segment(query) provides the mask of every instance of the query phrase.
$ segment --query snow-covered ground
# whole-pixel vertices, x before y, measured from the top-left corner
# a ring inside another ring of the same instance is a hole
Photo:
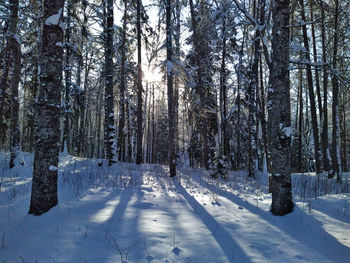
[[[111,167],[97,165],[98,160],[90,160],[64,156],[60,158],[59,175],[59,204],[47,213],[40,216],[28,215],[32,169],[32,155],[22,154],[25,164],[10,171],[7,167],[9,155],[0,152],[0,263],[21,262],[29,263],[66,262],[73,263],[160,262],[332,262],[344,263],[350,262],[350,196],[339,192],[349,190],[347,184],[340,189],[331,181],[315,181],[312,175],[293,175],[293,192],[296,205],[293,213],[282,217],[273,217],[269,211],[272,196],[267,193],[267,177],[262,175],[256,180],[249,180],[244,172],[232,173],[228,181],[215,180],[208,176],[208,171],[183,168],[179,170],[179,176],[174,179],[168,178],[167,166],[153,165],[140,165],[119,163]]]

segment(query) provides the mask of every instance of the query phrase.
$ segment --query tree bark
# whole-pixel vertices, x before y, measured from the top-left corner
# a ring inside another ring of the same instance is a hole
[[[13,168],[16,164],[16,159],[18,154],[20,150],[20,140],[19,117],[19,98],[18,89],[20,80],[21,68],[21,46],[19,42],[19,38],[17,34],[17,28],[19,0],[10,0],[10,17],[9,28],[8,41],[10,49],[12,61],[12,71],[10,75],[11,79],[10,89],[11,91],[11,103],[10,110],[11,108],[10,127],[10,168]]]
[[[176,176],[176,166],[175,143],[174,141],[175,137],[175,122],[174,118],[175,116],[173,100],[173,78],[174,70],[172,46],[172,36],[171,5],[171,0],[166,0],[166,36],[167,58],[166,66],[167,68],[167,84],[168,106],[168,117],[169,133],[168,137],[169,143],[169,159],[170,177]]]
[[[65,58],[65,66],[64,70],[65,76],[65,93],[64,104],[65,108],[64,109],[63,140],[61,144],[61,150],[62,152],[66,150],[69,153],[71,153],[70,144],[71,139],[70,136],[71,116],[72,111],[71,98],[72,82],[71,78],[72,76],[72,68],[70,64],[71,56],[71,15],[72,3],[71,5],[72,0],[67,0],[67,5],[66,9],[67,13],[66,21],[65,37],[65,41],[64,45],[66,49]]]
[[[332,153],[331,151],[332,159],[332,169],[331,178],[335,175],[337,176],[337,182],[341,182],[342,173],[339,146],[339,131],[340,127],[339,120],[339,84],[337,76],[334,73],[332,76],[332,84],[333,88],[332,93],[332,122],[333,126],[332,129]],[[334,29],[333,52],[333,61],[332,66],[335,71],[337,67],[338,45],[338,24],[339,8],[339,4],[338,0],[335,0],[335,6]]]
[[[5,114],[5,105],[6,91],[8,84],[8,78],[10,66],[11,58],[11,54],[9,44],[10,43],[6,43],[6,46],[4,50],[4,58],[1,64],[2,68],[2,73],[0,91],[0,134],[2,134],[1,138],[0,139],[0,143],[2,144],[4,143],[6,138],[5,133],[6,135]]]
[[[114,31],[113,24],[114,20],[113,11],[113,0],[106,0],[106,34],[105,67],[105,136],[106,156],[108,160],[108,166],[110,166],[116,162],[115,157],[115,134],[114,111],[114,96],[113,85],[114,67],[113,62],[114,50],[113,41]]]
[[[226,28],[226,17],[225,15],[222,19],[222,52],[221,56],[220,79],[220,108],[221,126],[220,124],[221,130],[221,143],[222,147],[221,151],[223,155],[227,158],[229,157],[229,140],[227,132],[227,82],[226,61],[226,57],[227,53],[226,48],[227,43]]]
[[[306,66],[307,78],[309,95],[311,110],[311,117],[313,134],[314,144],[314,149],[316,168],[316,174],[320,174],[321,172],[320,151],[319,140],[319,136],[317,116],[315,98],[312,74],[311,67],[310,62],[311,64],[309,45],[307,31],[306,26],[305,24],[302,28],[304,46],[306,51],[305,54],[306,58],[309,63]],[[304,0],[300,0],[301,12],[301,17],[303,21],[306,21],[304,6]]]
[[[205,89],[203,81],[204,72],[203,71],[203,65],[201,61],[204,57],[203,52],[204,44],[199,35],[197,25],[197,20],[194,8],[193,1],[191,0],[189,2],[190,6],[191,20],[192,24],[193,36],[193,42],[195,53],[195,61],[197,68],[197,74],[198,82],[196,86],[196,91],[199,95],[200,101],[200,106],[201,112],[199,122],[199,126],[201,141],[201,167],[209,168],[209,141],[207,113],[207,109],[205,101]]]
[[[37,126],[35,132],[35,144],[34,165],[31,198],[29,214],[39,215],[47,211],[56,205],[58,201],[57,196],[57,173],[59,157],[60,116],[61,98],[62,65],[63,59],[63,50],[62,45],[57,45],[57,43],[63,43],[62,17],[64,4],[64,0],[53,0],[49,1],[44,1],[44,12],[43,16],[44,20],[42,48],[41,52],[42,60],[42,66],[40,78],[40,90],[37,105]]]
[[[126,79],[125,72],[126,50],[126,46],[127,14],[127,2],[128,1],[124,0],[124,12],[123,21],[122,34],[121,51],[121,55],[120,78],[120,91],[119,114],[119,119],[118,142],[118,148],[117,146],[118,153],[118,157],[120,161],[126,161],[124,160],[125,154],[125,132],[124,128],[125,120],[125,93]]]
[[[323,98],[322,131],[322,135],[321,133],[322,140],[323,162],[323,167],[325,171],[329,172],[330,168],[329,160],[330,160],[329,146],[328,129],[328,70],[326,65],[325,64],[323,67]],[[326,50],[326,45],[325,20],[324,8],[322,5],[321,10],[322,21],[321,25],[322,29],[321,28],[322,40],[322,55],[323,63],[326,64],[327,59]]]
[[[272,13],[273,17],[272,40],[272,76],[271,89],[269,93],[268,111],[268,128],[271,171],[272,175],[271,182],[272,199],[271,212],[275,215],[281,216],[289,213],[293,210],[293,206],[291,188],[291,150],[290,146],[291,142],[291,121],[290,98],[290,90],[288,66],[289,66],[289,27],[289,0],[275,0],[273,4],[273,9]]]
[[[137,42],[138,62],[137,66],[138,70],[137,79],[137,131],[136,154],[136,164],[141,164],[142,162],[142,149],[143,129],[142,125],[143,123],[143,115],[142,102],[143,104],[142,97],[143,90],[142,83],[142,69],[141,44],[141,9],[141,0],[137,0]]]

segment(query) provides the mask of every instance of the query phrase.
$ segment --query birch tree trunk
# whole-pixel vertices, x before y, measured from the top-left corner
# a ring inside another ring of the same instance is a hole
[[[288,68],[289,64],[289,30],[288,26],[289,22],[289,0],[274,0],[272,13],[273,17],[272,40],[272,76],[271,89],[269,93],[268,112],[268,127],[270,159],[270,167],[272,175],[271,182],[272,199],[271,212],[275,215],[281,216],[290,213],[293,209],[291,186],[291,131],[290,89]]]
[[[115,163],[115,134],[114,111],[114,103],[113,80],[114,71],[113,60],[114,52],[113,39],[114,31],[113,24],[114,20],[113,11],[113,0],[106,0],[106,34],[105,67],[105,73],[106,77],[105,82],[105,136],[106,156],[108,160],[108,164],[109,166]]]
[[[64,108],[63,131],[63,140],[61,146],[61,150],[62,152],[66,150],[68,153],[72,153],[70,147],[71,146],[70,141],[71,140],[70,135],[71,120],[72,114],[71,95],[72,87],[72,83],[71,76],[72,78],[71,59],[71,13],[72,5],[71,0],[67,0],[67,5],[66,7],[67,15],[65,23],[66,28],[65,29],[65,41],[64,45],[66,49],[65,56],[65,65],[64,69],[65,79],[65,95],[64,102],[65,110]]]
[[[56,205],[58,201],[57,196],[57,175],[59,156],[60,122],[61,91],[63,52],[62,44],[63,42],[63,32],[62,17],[64,4],[64,0],[52,0],[50,1],[44,1],[44,12],[43,16],[44,20],[42,48],[41,52],[42,62],[42,66],[40,78],[40,90],[37,105],[37,122],[37,126],[35,132],[35,144],[34,165],[30,206],[29,213],[36,215],[44,213]]]

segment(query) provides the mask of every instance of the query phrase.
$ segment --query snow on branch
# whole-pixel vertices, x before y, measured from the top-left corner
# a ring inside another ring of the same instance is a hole
[[[45,25],[49,26],[54,25],[58,25],[60,24],[60,20],[62,13],[62,9],[61,7],[57,14],[52,15],[45,20]]]

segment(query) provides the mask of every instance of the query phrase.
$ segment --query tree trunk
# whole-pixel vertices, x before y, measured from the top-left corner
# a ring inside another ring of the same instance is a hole
[[[18,12],[19,0],[10,0],[10,19],[9,26],[8,43],[9,43],[12,61],[11,84],[10,83],[11,97],[11,114],[10,121],[10,150],[11,154],[10,161],[10,168],[13,168],[16,164],[16,159],[18,154],[20,150],[20,140],[19,117],[19,101],[18,88],[20,80],[21,68],[21,46],[19,42],[20,41],[18,35],[16,35],[17,31]]]
[[[303,114],[304,109],[303,106],[303,73],[302,69],[299,69],[299,116],[298,135],[298,171],[301,172],[303,171],[302,159],[303,153],[303,132],[304,134],[303,123],[304,119]]]
[[[9,44],[8,42],[4,50],[4,58],[1,65],[2,67],[2,73],[0,91],[0,134],[3,134],[0,138],[0,142],[1,144],[5,143],[6,135],[5,137],[6,132],[5,117],[5,105],[6,91],[8,84],[8,79],[9,71],[10,67],[11,55]]]
[[[348,100],[347,93],[343,91],[342,94],[341,104],[340,109],[339,116],[340,114],[340,141],[341,167],[343,172],[347,172],[348,171],[347,154],[347,136],[346,117],[346,103]]]
[[[50,1],[44,1],[44,12],[43,16],[44,20],[42,48],[41,52],[42,60],[42,66],[40,80],[40,90],[37,105],[37,126],[35,132],[35,144],[34,165],[31,198],[29,214],[39,215],[49,210],[57,204],[57,175],[59,156],[60,116],[61,98],[62,65],[63,55],[63,50],[62,45],[57,45],[57,43],[63,43],[63,30],[61,26],[64,3],[64,0],[52,0]]]
[[[227,42],[226,29],[226,17],[222,17],[222,38],[223,38],[221,59],[220,78],[220,108],[221,126],[220,124],[221,130],[221,143],[222,147],[221,151],[223,155],[227,158],[229,157],[229,140],[227,132],[227,121],[228,123],[227,116],[227,83],[226,60],[226,52],[227,54],[226,47]]]
[[[176,176],[176,166],[175,143],[174,141],[175,137],[175,129],[174,116],[175,118],[173,99],[173,78],[174,70],[172,46],[172,35],[171,6],[171,0],[167,0],[166,5],[166,36],[167,58],[166,66],[167,68],[167,84],[168,106],[168,117],[169,133],[168,137],[169,143],[169,159],[170,177]]]
[[[311,110],[311,116],[313,135],[314,142],[314,146],[316,169],[316,174],[320,174],[321,172],[320,151],[319,140],[319,136],[317,116],[315,98],[314,90],[313,85],[313,81],[311,67],[310,62],[311,64],[309,45],[307,31],[306,26],[305,24],[302,28],[304,46],[306,51],[305,54],[306,58],[309,63],[306,66],[307,78],[309,95]],[[301,17],[303,21],[306,21],[304,6],[304,0],[300,0],[301,12]]]
[[[67,12],[66,22],[65,37],[65,46],[66,50],[65,59],[65,66],[64,70],[65,76],[65,95],[64,104],[65,108],[64,109],[63,140],[61,146],[61,150],[62,152],[66,150],[69,153],[71,153],[70,145],[70,129],[72,108],[71,101],[71,97],[72,83],[71,79],[72,75],[72,68],[70,64],[71,56],[71,42],[70,44],[71,36],[71,11],[72,7],[71,0],[67,0],[67,8],[66,6]]]
[[[328,70],[326,65],[325,64],[323,67],[323,103],[322,126],[322,140],[323,162],[323,167],[325,171],[329,172],[330,168],[329,162],[330,158],[329,148],[328,127]],[[322,55],[323,63],[326,64],[327,59],[326,52],[326,42],[325,23],[324,18],[325,20],[324,12],[324,8],[322,5],[321,9],[322,23],[321,22],[322,32]]]
[[[272,48],[272,77],[271,88],[269,95],[268,112],[269,110],[268,128],[271,171],[272,175],[271,182],[272,199],[271,212],[275,215],[281,216],[289,213],[293,210],[293,206],[291,188],[291,150],[290,146],[291,140],[291,126],[290,95],[289,74],[288,70],[289,62],[289,0],[282,0],[278,1],[274,1],[273,9]]]
[[[106,156],[108,160],[108,166],[112,165],[115,161],[115,134],[114,111],[114,103],[113,80],[114,70],[113,61],[114,53],[113,38],[114,34],[113,21],[114,23],[113,14],[113,0],[106,0],[106,34],[105,67],[105,138],[106,152]]]
[[[341,168],[341,164],[339,146],[339,131],[340,127],[339,120],[339,84],[338,79],[335,73],[333,73],[332,78],[333,93],[332,96],[332,122],[333,126],[332,131],[332,171],[331,176],[332,178],[336,173],[337,177],[337,182],[341,182],[342,173]],[[333,61],[332,66],[335,71],[337,67],[338,43],[338,25],[339,5],[338,0],[335,0],[335,13],[334,24]]]
[[[203,69],[203,65],[201,61],[204,58],[202,42],[199,35],[197,25],[197,20],[194,8],[193,1],[191,0],[189,2],[190,6],[191,20],[192,24],[193,36],[193,43],[195,51],[195,61],[197,68],[197,74],[198,82],[196,86],[198,94],[199,94],[201,115],[199,121],[199,126],[201,141],[201,167],[209,168],[209,146],[208,129],[207,110],[205,100],[205,93],[203,79],[204,74]]]
[[[124,160],[125,152],[125,132],[124,128],[125,120],[125,93],[126,79],[125,72],[126,50],[126,46],[127,14],[127,2],[128,1],[124,0],[124,10],[122,34],[121,51],[121,55],[120,78],[120,91],[119,114],[119,119],[118,142],[118,148],[117,146],[118,153],[118,157],[120,161],[126,161]]]
[[[143,125],[143,120],[142,97],[143,90],[142,85],[142,73],[141,48],[141,0],[137,0],[137,44],[138,60],[137,69],[138,67],[137,82],[137,131],[136,160],[136,164],[141,164],[142,162],[142,148],[143,130],[142,123]]]
[[[179,98],[180,80],[180,76],[178,72],[177,71],[174,77],[174,96],[173,98],[174,108],[175,132],[175,150],[176,158],[177,156],[178,158],[180,149],[179,148],[179,140],[180,142],[179,135]],[[176,0],[175,5],[175,21],[176,21],[174,38],[175,42],[175,53],[176,63],[180,63],[181,57],[180,53],[181,47],[180,41],[181,33],[181,5],[180,0]]]

